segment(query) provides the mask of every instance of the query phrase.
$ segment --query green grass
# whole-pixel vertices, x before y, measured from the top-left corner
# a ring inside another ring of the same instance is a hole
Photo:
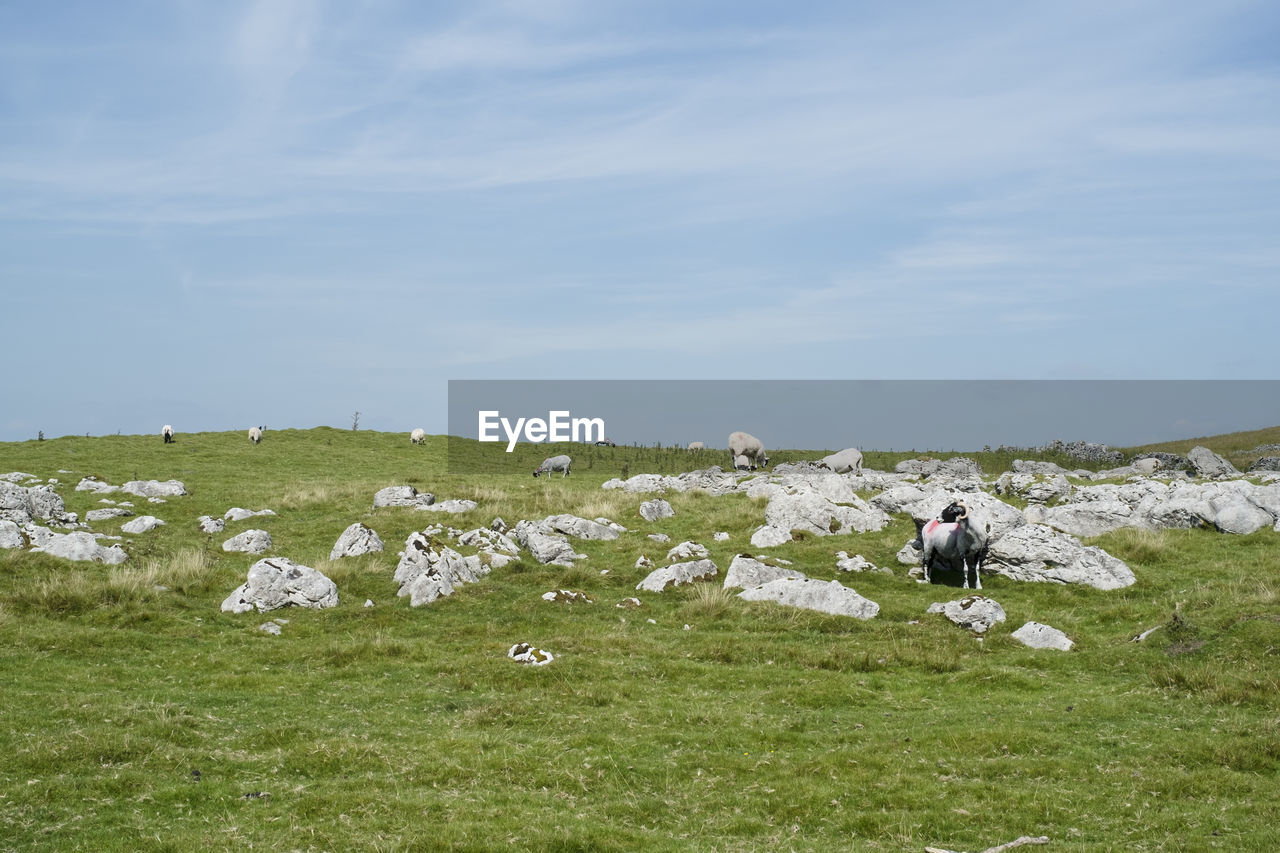
[[[636,556],[665,557],[646,532],[702,542],[723,571],[762,520],[763,503],[742,496],[668,495],[677,516],[648,525],[635,512],[646,497],[598,488],[621,470],[674,472],[722,460],[641,447],[577,449],[572,477],[531,478],[547,447],[492,458],[493,474],[449,474],[445,438],[414,448],[403,435],[318,429],[270,431],[256,448],[239,433],[184,434],[168,447],[152,436],[74,437],[0,445],[0,468],[59,478],[68,509],[84,514],[100,496],[71,491],[80,477],[182,479],[191,494],[156,506],[133,501],[169,523],[128,543],[129,562],[115,568],[0,550],[0,850],[356,849],[755,850],[978,850],[1028,834],[1051,836],[1051,850],[1265,850],[1275,846],[1280,818],[1280,551],[1273,531],[1233,538],[1204,531],[1115,532],[1095,541],[1133,566],[1138,584],[1111,592],[991,579],[984,584],[1010,615],[981,642],[924,609],[960,590],[911,582],[893,557],[913,528],[901,517],[880,533],[811,537],[771,550],[814,578],[838,578],[883,607],[869,623],[744,602],[711,586],[636,594]],[[446,599],[416,610],[394,595],[395,554],[410,532],[439,521],[461,529],[561,512],[610,517],[632,528],[618,542],[574,542],[590,558],[569,570],[521,560]],[[340,586],[337,609],[233,616],[218,609],[255,558],[221,552],[222,540],[252,526],[271,531],[275,553],[321,569]],[[377,488],[406,483],[444,498],[475,498],[481,507],[460,517],[370,507]],[[375,528],[389,547],[383,554],[328,562],[333,541],[354,520]],[[1008,635],[1029,618],[1062,628],[1078,645],[1068,654],[1028,651]],[[225,534],[201,534],[195,518],[237,506],[280,513],[230,524]],[[893,576],[836,573],[837,549],[895,568]],[[504,656],[520,640],[555,653],[551,666],[525,669]],[[542,592],[575,588],[597,599],[592,605],[542,602]],[[275,638],[256,629],[273,616],[289,620]],[[916,454],[867,455],[875,468]],[[613,606],[632,594],[644,601],[637,611]],[[115,534],[124,518],[93,526]],[[1131,637],[1162,625],[1141,645]]]

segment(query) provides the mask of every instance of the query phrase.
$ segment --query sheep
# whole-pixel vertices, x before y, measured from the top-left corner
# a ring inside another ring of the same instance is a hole
[[[257,426],[249,429],[248,434],[249,439],[254,445],[260,443],[265,427]]]
[[[705,449],[704,443],[700,441],[696,441],[688,444],[687,450],[692,451]]]
[[[940,516],[919,527],[918,534],[923,546],[922,577],[921,583],[931,583],[930,571],[933,561],[939,557],[948,560],[959,559],[964,577],[963,588],[969,589],[968,567],[973,566],[975,588],[981,591],[980,568],[986,556],[991,525],[981,523],[972,516],[970,509],[965,502],[958,500],[946,507]]]
[[[422,443],[425,439],[425,431],[420,428],[416,428],[411,433],[411,443],[416,445]]]
[[[566,455],[560,455],[553,457],[547,458],[539,467],[534,470],[533,475],[535,478],[542,474],[549,474],[557,470],[562,471],[562,478],[569,476],[572,459]]]
[[[737,431],[730,434],[729,439],[729,448],[731,459],[736,467],[738,456],[746,456],[750,462],[750,467],[753,471],[757,466],[762,467],[767,466],[769,461],[761,441],[748,433]]]
[[[167,424],[163,426],[162,431],[163,442],[167,444],[173,442],[174,438],[174,432],[171,425]]]
[[[853,448],[848,448],[822,458],[817,464],[840,474],[852,472],[860,475],[862,473],[863,459],[861,452]]]
[[[734,468],[737,470],[748,470],[751,466],[751,462],[746,455],[739,455],[734,458]]]

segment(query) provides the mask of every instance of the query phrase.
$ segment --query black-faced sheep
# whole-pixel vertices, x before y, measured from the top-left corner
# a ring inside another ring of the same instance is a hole
[[[260,443],[265,427],[257,426],[249,429],[248,434],[249,439],[254,445]]]
[[[545,460],[539,467],[534,470],[533,475],[535,478],[542,474],[549,474],[555,471],[562,471],[562,478],[569,476],[572,459],[567,455],[559,455]]]
[[[416,445],[422,443],[425,439],[425,431],[420,428],[416,428],[411,433],[411,443]]]
[[[163,443],[171,443],[174,439],[174,432],[171,425],[165,424],[162,429]]]
[[[973,568],[976,589],[981,590],[980,567],[986,555],[989,538],[989,526],[974,518],[968,506],[962,501],[955,501],[943,510],[939,517],[924,524],[919,532],[923,548],[922,571],[922,583],[931,583],[931,568],[935,558],[940,557],[949,561],[959,559],[964,577],[963,588],[969,589],[969,566]]]
[[[731,460],[736,466],[738,456],[746,456],[750,463],[751,469],[767,466],[769,461],[761,441],[748,433],[736,431],[729,435],[729,449]]]

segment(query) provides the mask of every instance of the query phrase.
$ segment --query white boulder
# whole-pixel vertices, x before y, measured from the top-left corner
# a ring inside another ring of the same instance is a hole
[[[714,562],[708,559],[677,563],[656,569],[637,585],[636,589],[659,593],[672,586],[688,584],[698,581],[710,581],[718,572],[718,568]]]
[[[983,634],[995,624],[1006,620],[1005,610],[994,600],[982,595],[970,595],[958,600],[943,603],[935,602],[928,607],[927,613],[940,613],[957,625],[978,634]]]
[[[1029,621],[1011,634],[1013,638],[1031,648],[1069,651],[1075,644],[1062,631],[1034,621]]]
[[[136,534],[140,534],[154,529],[165,524],[165,522],[153,516],[148,515],[144,515],[122,525],[121,529],[123,533]]]
[[[225,541],[222,546],[224,551],[260,554],[272,548],[272,539],[268,531],[257,529],[249,529]]]
[[[737,597],[747,601],[771,601],[782,605],[837,615],[848,616],[864,620],[873,618],[879,613],[879,605],[865,598],[834,580],[829,582],[804,578],[781,578],[740,592]]]
[[[255,609],[264,612],[290,606],[313,608],[330,608],[338,605],[338,592],[335,584],[318,570],[298,564],[286,558],[267,558],[257,562],[249,569],[247,582],[225,599],[221,606],[223,612],[243,613]]]
[[[360,523],[356,522],[347,527],[339,537],[332,549],[329,559],[334,560],[342,557],[357,556],[374,552],[380,552],[384,550],[384,544],[376,532]]]

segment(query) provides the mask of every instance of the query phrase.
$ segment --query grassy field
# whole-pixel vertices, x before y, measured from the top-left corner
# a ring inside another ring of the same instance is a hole
[[[182,479],[190,495],[136,508],[168,524],[131,540],[128,563],[112,567],[0,550],[0,849],[11,850],[491,850],[921,850],[927,845],[974,851],[1025,835],[1049,835],[1047,850],[1272,850],[1280,835],[1280,533],[1233,537],[1202,531],[1114,532],[1095,541],[1133,567],[1137,585],[1116,592],[990,579],[983,585],[1010,615],[982,641],[924,610],[961,592],[912,582],[893,556],[914,531],[905,517],[878,533],[808,538],[771,550],[814,578],[838,578],[883,608],[869,623],[741,601],[712,584],[641,596],[640,610],[616,609],[644,575],[635,558],[666,556],[646,532],[705,543],[722,572],[762,520],[763,504],[742,496],[668,495],[677,516],[649,525],[636,515],[642,497],[598,488],[610,476],[723,464],[721,458],[640,448],[577,449],[572,477],[534,480],[528,472],[553,450],[526,447],[499,463],[437,437],[415,448],[404,435],[324,429],[270,431],[256,448],[240,433],[183,434],[166,447],[157,436],[71,437],[0,445],[0,469],[58,478],[69,509],[84,514],[100,496],[71,490],[80,477]],[[415,609],[394,596],[396,553],[410,532],[441,521],[462,529],[560,512],[610,517],[632,529],[617,542],[577,542],[589,559],[568,570],[521,560],[435,604]],[[338,584],[342,602],[333,610],[227,615],[218,609],[256,558],[221,551],[224,538],[256,525],[272,532],[274,553],[322,570]],[[459,517],[370,507],[377,488],[407,483],[445,498],[474,498],[480,508]],[[385,554],[327,561],[336,536],[355,520],[375,528],[389,547]],[[1071,653],[1027,650],[1008,635],[1031,618],[1062,629],[1078,643]],[[195,518],[237,507],[273,509],[279,516],[229,523],[225,534],[201,534]],[[836,550],[861,553],[894,575],[844,575],[834,570]],[[522,667],[504,656],[520,640],[555,653],[551,666]],[[588,592],[596,604],[545,603],[540,595],[558,587]],[[1223,452],[1280,439],[1271,439],[1200,439]],[[907,454],[868,454],[868,464],[883,469]],[[278,637],[257,630],[272,617],[288,620]],[[492,465],[494,474],[447,473],[470,464]],[[994,475],[1005,459],[972,453]],[[117,534],[118,520],[93,526]],[[1131,638],[1161,625],[1143,644]]]

